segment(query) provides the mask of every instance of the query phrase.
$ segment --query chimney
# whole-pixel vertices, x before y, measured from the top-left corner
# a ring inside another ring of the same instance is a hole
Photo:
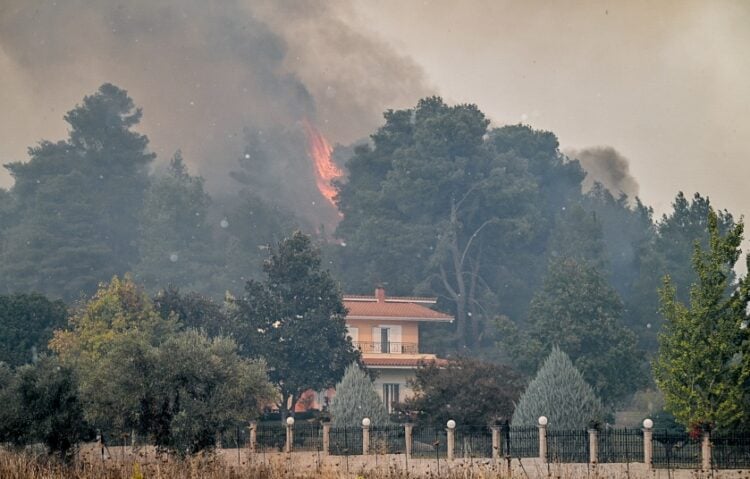
[[[375,296],[377,300],[378,304],[385,301],[385,291],[384,287],[380,286],[377,286],[375,290]]]

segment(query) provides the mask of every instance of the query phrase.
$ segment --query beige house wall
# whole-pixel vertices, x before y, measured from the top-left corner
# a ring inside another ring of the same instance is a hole
[[[347,326],[358,328],[358,337],[357,341],[362,342],[379,342],[380,338],[374,339],[372,336],[372,331],[374,327],[383,326],[401,326],[401,338],[400,342],[405,343],[411,343],[418,344],[419,339],[418,330],[418,322],[412,321],[374,320],[368,320],[346,319]]]
[[[373,367],[371,369],[377,372],[377,376],[373,383],[374,388],[382,400],[383,392],[383,384],[399,384],[400,394],[400,401],[403,402],[406,398],[414,396],[413,390],[408,387],[408,382],[414,378],[414,369],[388,369]]]

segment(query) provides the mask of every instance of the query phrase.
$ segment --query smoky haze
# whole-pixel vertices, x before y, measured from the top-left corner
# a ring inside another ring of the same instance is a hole
[[[629,160],[611,146],[596,146],[582,149],[566,149],[565,152],[568,157],[578,160],[587,174],[582,186],[587,190],[591,189],[595,182],[599,182],[615,194],[624,193],[632,198],[637,196],[639,192],[639,184],[630,172]]]
[[[383,109],[409,106],[429,91],[419,67],[371,35],[365,35],[349,27],[345,17],[351,14],[344,2],[276,2],[224,1],[220,2],[145,0],[122,2],[73,0],[61,2],[6,0],[0,7],[0,69],[5,87],[0,100],[6,111],[0,122],[0,130],[5,132],[0,147],[0,163],[25,159],[25,149],[43,138],[55,140],[65,136],[63,114],[105,81],[125,88],[145,112],[140,129],[151,138],[151,147],[163,162],[179,147],[192,170],[206,177],[210,190],[221,191],[236,183],[228,178],[253,139],[283,136],[291,145],[250,145],[251,150],[265,149],[266,156],[291,155],[263,168],[275,170],[268,178],[282,178],[289,205],[315,201],[312,170],[304,148],[301,120],[307,117],[335,142],[349,142],[366,135],[381,122]],[[4,171],[0,184],[9,185],[10,179]]]

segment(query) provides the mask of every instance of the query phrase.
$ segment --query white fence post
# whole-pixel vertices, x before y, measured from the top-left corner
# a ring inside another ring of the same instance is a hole
[[[548,420],[546,416],[540,416],[538,420],[539,440],[539,457],[542,461],[547,462],[547,428]]]
[[[257,436],[257,421],[250,421],[248,428],[249,430],[249,440],[248,447],[250,452],[252,453],[256,452]]]
[[[413,424],[411,423],[404,424],[405,434],[405,452],[407,460],[411,460],[412,456],[413,439]]]
[[[455,434],[456,422],[452,419],[447,422],[447,430],[446,428],[447,436],[447,460],[454,460],[455,438]]]
[[[711,445],[710,432],[704,431],[702,434],[701,452],[702,460],[702,468],[703,472],[709,472],[711,469],[711,457],[712,449]]]
[[[325,422],[322,426],[323,455],[330,455],[330,434],[331,426],[330,422]]]
[[[595,465],[598,463],[598,430],[594,428],[588,430],[589,438],[589,446],[590,450],[589,459],[590,464]]]
[[[288,417],[286,420],[286,437],[285,452],[291,453],[293,449],[293,427],[295,421],[293,417]]]
[[[643,422],[643,440],[644,462],[648,471],[653,470],[653,421],[647,418]]]
[[[370,426],[371,422],[369,418],[366,417],[362,419],[362,455],[369,455],[370,437]]]

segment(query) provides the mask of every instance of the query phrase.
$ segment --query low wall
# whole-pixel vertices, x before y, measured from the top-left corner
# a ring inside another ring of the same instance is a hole
[[[246,448],[235,449],[217,449],[216,453],[226,464],[241,470],[253,464],[263,464],[274,465],[277,470],[288,471],[290,476],[294,473],[319,473],[327,477],[355,478],[363,472],[381,471],[386,475],[390,472],[408,473],[408,477],[444,477],[450,475],[464,477],[508,477],[509,463],[501,458],[497,464],[488,458],[457,458],[451,461],[444,459],[409,459],[404,454],[329,456],[316,452],[251,452]],[[580,464],[545,463],[539,459],[512,459],[510,463],[511,477],[530,479],[552,478],[557,479],[588,478],[667,479],[697,479],[701,478],[728,479],[750,478],[750,470],[716,470],[707,472],[681,469],[657,469],[649,471],[644,463],[595,464]],[[97,443],[82,445],[79,455],[80,459],[93,463],[100,461],[134,462],[145,463],[171,461],[167,456],[158,455],[154,447],[150,446],[133,449],[129,446],[108,446],[103,453]]]

